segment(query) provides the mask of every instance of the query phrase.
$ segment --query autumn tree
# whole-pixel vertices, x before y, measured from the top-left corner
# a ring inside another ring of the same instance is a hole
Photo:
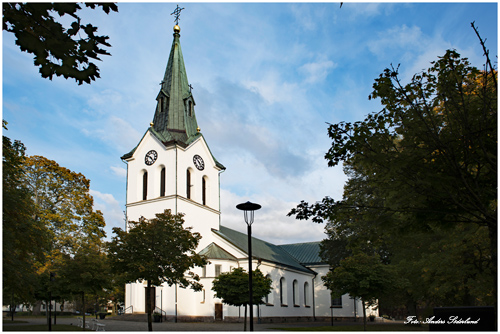
[[[43,223],[33,219],[35,208],[29,188],[24,183],[23,166],[25,162],[25,146],[19,141],[13,141],[3,135],[2,186],[2,197],[3,213],[2,218],[3,294],[3,304],[13,306],[20,302],[33,302],[34,294],[36,287],[36,276],[38,265],[44,261],[44,256],[48,246],[48,231]],[[7,130],[5,120],[3,124],[4,130]]]
[[[350,256],[349,251],[358,247],[368,247],[377,252],[384,263],[396,266],[402,274],[410,267],[413,278],[406,292],[412,300],[419,294],[439,305],[484,305],[496,302],[497,216],[497,73],[491,66],[480,71],[455,51],[449,50],[426,71],[416,74],[406,86],[401,81],[397,67],[386,69],[375,82],[370,98],[380,98],[383,107],[381,111],[369,114],[362,122],[330,124],[328,134],[332,140],[332,146],[325,156],[330,167],[343,163],[348,178],[341,201],[328,197],[312,205],[302,202],[289,213],[299,219],[311,219],[316,222],[326,222],[330,242],[324,242],[325,257],[337,263],[342,260],[327,252],[339,241],[347,245],[346,257]],[[443,284],[439,290],[431,280],[454,283]],[[428,277],[432,273],[438,275],[439,279]]]
[[[35,209],[33,218],[36,222],[40,222],[49,228],[53,240],[51,252],[52,260],[62,254],[75,254],[81,245],[89,243],[98,243],[105,235],[104,229],[105,222],[101,211],[93,209],[93,199],[90,193],[90,182],[83,174],[74,172],[42,156],[29,156],[24,164],[25,178],[25,183],[30,190],[35,204]]]
[[[37,2],[29,3],[3,3],[3,30],[13,33],[16,38],[16,43],[22,51],[34,54],[34,65],[38,67],[42,77],[52,79],[54,75],[75,79],[80,85],[84,82],[88,83],[100,77],[99,70],[94,61],[99,60],[101,55],[111,55],[102,47],[112,47],[108,42],[109,36],[95,35],[98,28],[89,23],[83,23],[79,13],[82,8],[81,4],[64,2],[47,3]],[[108,15],[111,11],[118,12],[118,6],[113,3],[83,3],[85,7],[93,9],[100,8]],[[73,21],[66,26],[61,23],[66,21],[67,16]]]
[[[34,205],[31,218],[35,224],[39,224],[47,228],[49,236],[49,244],[45,249],[45,260],[38,268],[39,294],[45,295],[46,276],[50,271],[55,272],[63,266],[66,258],[75,256],[83,245],[98,245],[105,236],[104,228],[105,224],[102,212],[93,209],[93,199],[90,193],[90,182],[84,175],[60,166],[56,162],[40,156],[31,156],[26,158],[23,167],[24,174],[23,179],[24,183],[30,192]],[[53,284],[52,287],[54,295],[60,295],[63,291],[56,291],[57,284]]]
[[[249,303],[249,274],[242,268],[238,267],[229,272],[222,273],[213,280],[212,290],[216,292],[215,297],[222,299],[223,303],[239,307],[243,305],[245,306],[245,318],[244,325],[246,331],[246,324],[247,306]],[[272,281],[270,278],[264,277],[263,273],[258,268],[252,271],[252,284],[253,298],[252,305],[257,305],[264,304],[264,297],[270,293]]]
[[[112,229],[115,235],[108,245],[109,254],[113,271],[122,275],[123,280],[128,283],[139,281],[147,281],[147,292],[154,286],[159,286],[166,282],[169,286],[177,284],[184,288],[189,288],[199,292],[203,286],[199,283],[200,277],[190,270],[195,267],[202,267],[207,263],[205,259],[195,252],[201,238],[200,234],[196,232],[191,232],[191,227],[183,228],[183,214],[173,214],[167,209],[162,213],[158,213],[155,218],[149,220],[142,217],[138,222],[134,221],[128,222],[128,232],[116,227]],[[146,309],[148,316],[148,330],[152,332],[152,325],[151,294],[146,293]]]

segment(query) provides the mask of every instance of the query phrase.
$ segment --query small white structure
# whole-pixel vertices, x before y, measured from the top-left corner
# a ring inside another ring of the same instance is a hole
[[[187,78],[180,45],[180,28],[175,25],[173,42],[166,70],[157,99],[157,106],[152,123],[137,146],[121,158],[127,163],[127,220],[137,220],[141,217],[151,218],[168,208],[175,214],[184,212],[185,226],[192,226],[194,232],[199,232],[202,236],[198,251],[207,257],[211,263],[204,268],[195,268],[195,272],[200,276],[204,289],[200,292],[167,285],[155,288],[154,306],[181,321],[186,320],[212,321],[216,320],[235,321],[244,317],[243,309],[222,304],[221,300],[214,298],[214,293],[211,289],[213,279],[221,273],[240,266],[248,271],[247,235],[225,227],[220,220],[220,173],[226,168],[214,158],[197,124],[194,107],[195,103]],[[254,317],[266,322],[289,320],[309,320],[321,318],[350,318],[362,316],[361,302],[346,296],[332,300],[330,292],[324,287],[321,277],[327,273],[329,268],[319,257],[319,242],[283,245],[279,246],[254,238],[252,244],[253,268],[258,268],[273,281],[273,289],[266,299],[266,305],[254,306]],[[125,298],[125,313],[145,313],[145,281],[126,285]]]

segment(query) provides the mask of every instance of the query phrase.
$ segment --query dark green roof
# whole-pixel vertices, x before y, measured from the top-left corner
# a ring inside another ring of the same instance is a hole
[[[194,110],[194,99],[189,84],[183,58],[180,42],[180,34],[175,32],[173,41],[167,65],[158,96],[158,104],[155,113],[153,123],[153,127],[155,131],[165,137],[166,141],[173,140],[187,144],[193,140],[192,138],[198,135],[198,127]],[[189,104],[193,105],[192,109],[189,108]],[[164,107],[159,107],[161,103]]]
[[[314,273],[313,271],[303,266],[293,257],[281,247],[259,239],[252,237],[252,257],[256,259],[260,259],[277,264],[279,264],[301,271],[309,273]],[[213,229],[213,232],[220,236],[244,252],[248,254],[248,238],[246,234],[239,232],[223,226],[218,230]]]
[[[299,262],[304,265],[322,264],[326,263],[321,258],[319,254],[320,252],[320,242],[310,242],[306,243],[302,243],[281,245],[279,246],[282,248],[292,256]]]
[[[201,251],[200,250],[199,255],[202,255],[209,259],[216,259],[233,260],[237,261],[237,258],[216,244],[212,243],[206,247]]]

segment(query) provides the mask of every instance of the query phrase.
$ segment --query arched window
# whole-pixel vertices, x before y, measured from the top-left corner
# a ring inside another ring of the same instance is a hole
[[[147,171],[144,171],[143,178],[143,200],[146,200],[147,198],[147,187],[148,179],[148,175]]]
[[[186,191],[186,195],[188,199],[191,199],[191,171],[188,169],[187,168],[186,175],[186,187],[187,187]]]
[[[273,290],[272,288],[269,294],[265,296],[265,301],[266,305],[271,306],[273,306]],[[267,277],[265,278],[271,279],[271,275],[269,274],[265,276]]]
[[[166,188],[166,170],[164,166],[161,170],[160,181],[160,196],[165,196]]]
[[[293,299],[293,303],[295,307],[299,306],[299,296],[298,285],[298,281],[296,280],[293,281],[292,289],[293,295],[292,293]]]
[[[306,282],[304,284],[304,304],[307,308],[308,307],[310,302],[310,297],[309,284],[310,283]]]
[[[206,205],[206,191],[207,193],[206,188],[206,177],[203,177],[202,180],[202,204],[205,205]]]
[[[287,306],[287,294],[286,281],[284,277],[283,276],[280,280],[279,293],[280,291],[280,302],[281,306]]]

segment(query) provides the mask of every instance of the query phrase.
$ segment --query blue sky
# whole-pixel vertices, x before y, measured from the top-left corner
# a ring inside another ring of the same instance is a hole
[[[374,81],[387,66],[400,64],[401,77],[405,83],[416,73],[425,69],[448,49],[455,49],[480,69],[484,65],[483,51],[470,24],[473,20],[486,43],[493,61],[497,61],[497,3],[365,3],[330,3],[179,3],[185,8],[180,17],[181,45],[189,81],[193,86],[198,124],[213,154],[227,169],[221,176],[221,208],[223,225],[245,232],[242,214],[234,206],[248,200],[261,204],[263,209],[256,212],[253,235],[275,243],[318,241],[324,238],[324,226],[287,217],[287,213],[302,200],[315,202],[328,195],[340,200],[346,178],[340,168],[328,168],[324,155],[330,146],[326,123],[362,120],[366,114],[381,110],[380,101],[368,99]],[[113,226],[123,227],[126,184],[126,164],[119,159],[137,144],[153,119],[156,98],[166,66],[172,42],[173,13],[176,3],[118,3],[119,12],[107,15],[100,11],[84,10],[81,17],[99,27],[98,33],[109,36],[111,56],[103,56],[99,63],[101,78],[89,85],[78,86],[74,81],[56,78],[51,81],[41,78],[31,56],[18,49],[11,34],[3,32],[2,118],[10,123],[3,134],[22,141],[27,147],[27,155],[42,155],[89,178],[96,208],[104,212],[109,237]]]

